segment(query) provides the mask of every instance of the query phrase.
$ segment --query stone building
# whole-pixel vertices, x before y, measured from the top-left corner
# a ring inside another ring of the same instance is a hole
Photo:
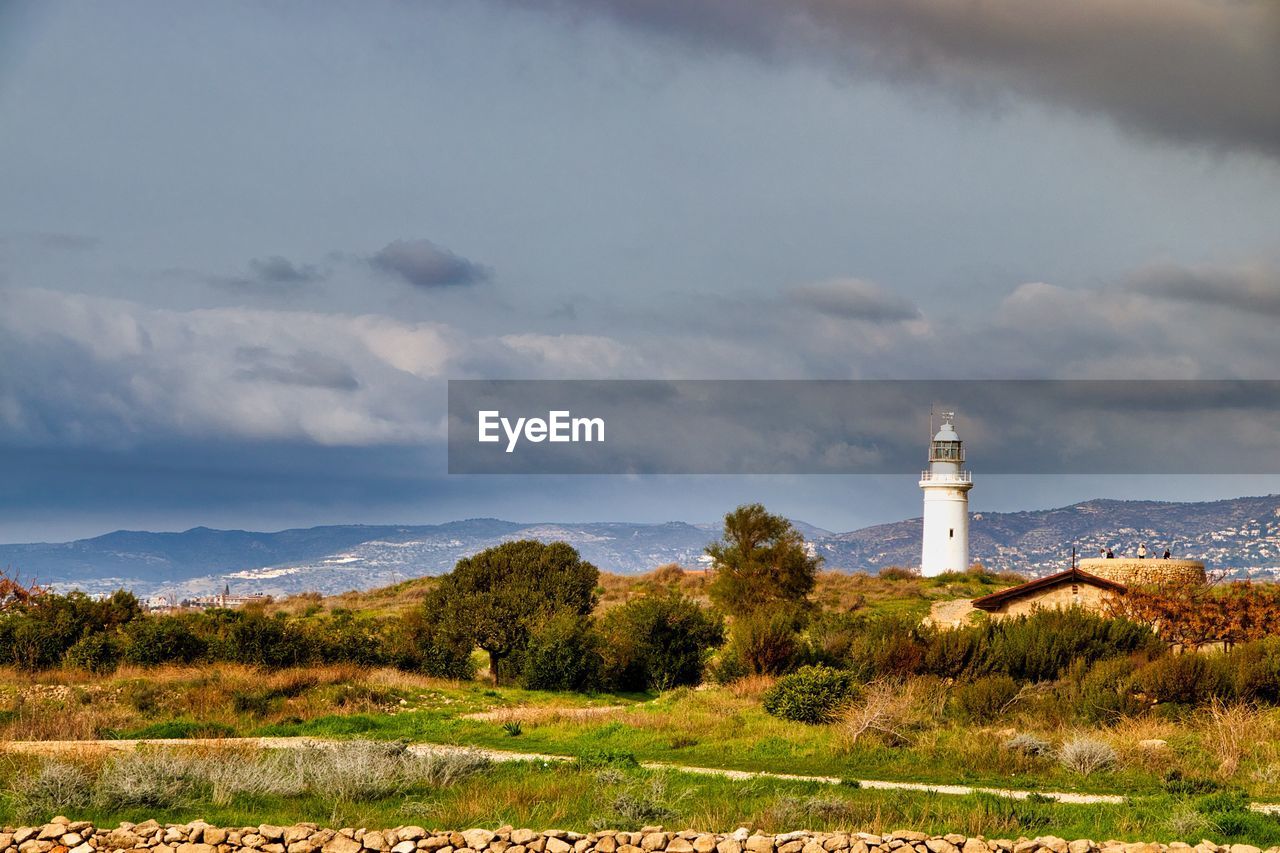
[[[1206,576],[1203,563],[1195,560],[1172,559],[1094,558],[1082,560],[1073,568],[975,599],[971,603],[973,607],[997,618],[1029,614],[1038,609],[1061,609],[1076,607],[1095,612],[1105,612],[1109,598],[1125,595],[1129,587],[1174,584],[1182,586],[1204,584]]]
[[[1122,583],[1086,572],[1079,568],[1073,568],[972,600],[971,606],[996,618],[1025,615],[1041,609],[1064,609],[1075,607],[1097,612],[1105,610],[1108,599],[1126,593],[1126,586]]]

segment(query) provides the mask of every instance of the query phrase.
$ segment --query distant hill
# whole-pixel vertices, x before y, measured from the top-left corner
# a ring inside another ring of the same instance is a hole
[[[642,573],[669,561],[696,568],[705,546],[718,536],[718,525],[671,522],[663,524],[603,523],[519,523],[495,519],[473,519],[425,526],[339,525],[267,533],[197,528],[179,533],[121,531],[75,542],[0,545],[0,566],[11,566],[25,578],[98,593],[125,586],[144,596],[169,592],[180,597],[210,593],[229,583],[237,593],[263,592],[278,595],[314,590],[325,594],[383,586],[414,577],[445,573],[462,557],[504,541],[521,538],[568,541],[603,570],[624,574]],[[1168,544],[1178,556],[1191,556],[1240,575],[1280,573],[1280,495],[1197,503],[1093,500],[1057,509],[1004,513],[974,513],[971,525],[971,555],[991,569],[1043,574],[1067,566],[1073,543],[1083,556],[1094,556],[1104,544],[1132,554],[1141,541],[1156,555]],[[800,522],[795,523],[831,569],[873,572],[890,565],[913,566],[919,562],[919,518],[837,534]]]

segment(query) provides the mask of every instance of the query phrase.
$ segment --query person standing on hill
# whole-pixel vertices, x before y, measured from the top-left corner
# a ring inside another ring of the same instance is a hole
[[[1141,543],[1137,550],[1137,556],[1139,559],[1143,559],[1146,557],[1147,551],[1145,543]]]
[[[1171,558],[1171,548],[1166,548],[1163,555],[1163,559],[1167,560]]]

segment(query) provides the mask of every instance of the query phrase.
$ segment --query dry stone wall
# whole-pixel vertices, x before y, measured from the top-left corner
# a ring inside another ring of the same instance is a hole
[[[6,827],[0,833],[0,853],[266,853],[524,853],[1264,853],[1258,847],[1242,844],[1226,846],[1203,840],[1193,846],[1186,843],[1157,844],[1115,841],[1067,840],[1051,836],[1011,839],[989,839],[955,834],[932,836],[921,832],[899,831],[885,834],[800,831],[774,835],[758,834],[743,828],[727,834],[666,830],[662,827],[647,827],[635,832],[605,830],[586,834],[568,831],[519,829],[507,826],[494,831],[476,828],[462,831],[429,830],[419,826],[403,826],[390,829],[325,829],[309,822],[290,826],[260,825],[255,827],[221,828],[198,821],[181,825],[163,825],[156,822],[124,823],[113,829],[99,828],[87,822],[57,818],[42,826]],[[1265,853],[1280,853],[1280,847],[1270,847]]]
[[[1204,584],[1206,580],[1204,564],[1200,561],[1177,559],[1163,559],[1158,557],[1152,558],[1091,558],[1079,560],[1078,567],[1084,572],[1129,586],[1142,586],[1162,584],[1195,585]]]

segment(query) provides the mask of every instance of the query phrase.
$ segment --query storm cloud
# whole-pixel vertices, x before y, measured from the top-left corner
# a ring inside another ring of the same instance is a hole
[[[1280,99],[1274,95],[1280,78],[1280,6],[1270,0],[1082,0],[1072,3],[1032,3],[1010,0],[728,0],[508,0],[517,5],[583,14],[605,13],[626,24],[690,41],[700,47],[711,45],[775,60],[818,57],[854,76],[929,87],[969,100],[1014,96],[1108,117],[1122,127],[1173,142],[1204,144],[1280,156]]]
[[[377,270],[394,275],[415,286],[426,288],[475,284],[488,279],[491,273],[486,267],[458,255],[425,239],[393,241],[369,258],[369,262]]]
[[[1133,274],[1126,282],[1126,287],[1132,291],[1164,299],[1266,315],[1272,317],[1280,316],[1280,269],[1273,265],[1259,264],[1237,267],[1197,267],[1166,264],[1144,268]]]

